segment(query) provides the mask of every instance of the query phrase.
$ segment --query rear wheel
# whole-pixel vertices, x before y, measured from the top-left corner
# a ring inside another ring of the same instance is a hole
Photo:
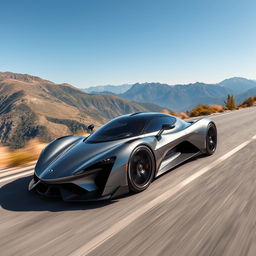
[[[150,184],[152,181],[154,176],[155,164],[154,158],[153,154],[149,148],[145,146],[138,146],[133,152],[130,158],[128,170],[128,182],[130,191],[137,193],[142,191],[146,189]]]
[[[216,151],[217,143],[217,129],[214,123],[210,123],[208,126],[207,130],[206,139],[206,155],[211,155]]]

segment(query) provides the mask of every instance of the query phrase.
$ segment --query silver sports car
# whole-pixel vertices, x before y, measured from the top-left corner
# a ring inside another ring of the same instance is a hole
[[[35,168],[34,176],[29,185],[29,190],[35,191],[44,196],[53,196],[60,197],[66,201],[87,201],[109,199],[131,191],[136,193],[145,190],[155,178],[187,160],[200,154],[211,155],[215,152],[217,144],[217,131],[216,126],[213,121],[207,118],[187,122],[176,117],[161,113],[135,113],[118,117],[110,121],[93,133],[93,125],[87,126],[92,135],[85,137],[73,135],[59,138],[50,143],[42,152],[39,158]]]

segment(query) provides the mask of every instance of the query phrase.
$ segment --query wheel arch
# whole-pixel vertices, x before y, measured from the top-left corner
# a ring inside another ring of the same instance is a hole
[[[202,118],[193,123],[185,130],[186,132],[186,140],[196,146],[202,153],[203,155],[206,151],[206,142],[205,138],[207,134],[208,126],[211,123],[213,123],[217,130],[217,127],[214,121],[211,119],[207,117],[203,118]]]

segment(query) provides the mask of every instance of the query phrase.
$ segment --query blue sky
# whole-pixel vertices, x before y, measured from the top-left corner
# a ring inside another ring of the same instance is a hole
[[[8,71],[31,74],[60,83],[67,82],[79,87],[85,87],[102,84],[118,84],[140,82],[162,82],[172,84],[200,81],[207,82],[217,82],[228,77],[239,76],[255,79],[256,61],[256,0],[124,0],[61,0],[11,1],[1,1],[0,10],[0,71]]]

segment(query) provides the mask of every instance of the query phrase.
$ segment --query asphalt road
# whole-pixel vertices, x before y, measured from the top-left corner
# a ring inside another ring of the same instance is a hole
[[[256,108],[249,108],[213,117],[217,125],[219,138],[217,151],[213,156],[196,158],[162,176],[153,182],[147,191],[139,194],[125,196],[117,200],[98,203],[67,203],[57,200],[50,200],[31,194],[27,190],[27,185],[31,177],[18,177],[0,181],[0,255],[143,255],[203,255],[256,255]]]

